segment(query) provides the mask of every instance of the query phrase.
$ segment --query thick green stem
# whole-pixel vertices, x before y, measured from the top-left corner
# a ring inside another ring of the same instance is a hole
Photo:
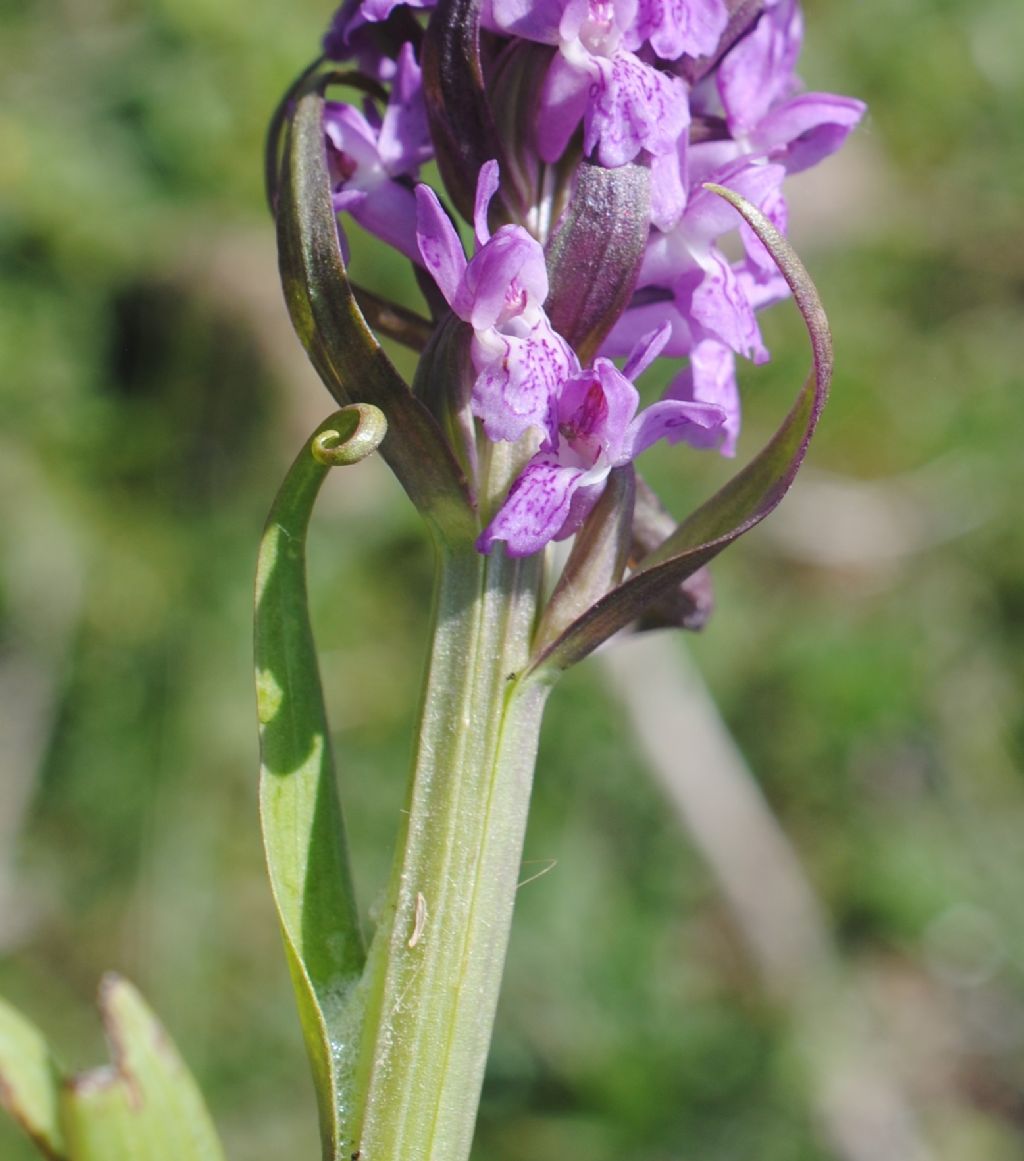
[[[484,558],[468,546],[441,555],[434,615],[434,633],[413,772],[391,883],[367,961],[360,1046],[341,1145],[363,1161],[463,1161],[469,1153],[512,918],[541,717],[548,688],[542,681],[521,681],[535,618],[541,560],[509,560],[498,554]]]

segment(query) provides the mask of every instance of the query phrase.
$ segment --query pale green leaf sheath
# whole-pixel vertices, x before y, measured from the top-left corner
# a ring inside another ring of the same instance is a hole
[[[433,639],[414,767],[387,901],[369,951],[365,979],[366,1007],[346,1139],[347,1155],[359,1154],[361,1161],[465,1161],[469,1154],[512,919],[541,718],[549,686],[543,680],[523,680],[535,618],[541,557],[511,560],[498,553],[485,558],[469,547],[440,555]]]

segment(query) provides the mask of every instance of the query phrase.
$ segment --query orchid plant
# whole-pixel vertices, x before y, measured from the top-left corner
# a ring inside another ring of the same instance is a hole
[[[284,96],[271,123],[265,167],[288,311],[315,368],[340,406],[299,453],[276,499],[261,546],[257,583],[256,666],[263,767],[259,794],[268,866],[318,1096],[324,1157],[337,1161],[463,1161],[469,1154],[512,916],[540,725],[546,697],[560,674],[630,625],[700,628],[711,611],[707,562],[775,509],[799,469],[825,400],[832,362],[827,323],[811,282],[786,240],[785,178],[834,153],[864,113],[858,100],[804,90],[794,71],[803,33],[796,0],[344,0],[315,59]],[[355,896],[306,599],[305,536],[318,490],[329,470],[380,451],[423,518],[436,554],[433,630],[414,759],[390,882],[366,940]],[[0,1050],[7,1102],[50,1157],[218,1157],[201,1104],[177,1064],[144,1090],[169,1093],[135,1105],[123,1091],[90,1113],[81,1109],[100,1081],[54,1087],[44,1042],[19,1016],[4,1014]],[[657,440],[735,456],[742,421],[735,359],[767,360],[756,312],[792,294],[809,330],[814,368],[773,438],[713,497],[679,524],[637,472],[635,460]],[[408,259],[428,308],[423,316],[363,289],[349,275],[348,218]],[[105,1009],[120,1044],[119,1010],[148,1031],[150,1018],[116,981]],[[643,407],[637,383],[656,359],[676,361],[663,396]],[[419,353],[414,382],[404,383],[379,342],[383,336]],[[128,1091],[138,1047],[120,1050],[112,1076]],[[12,1044],[36,1065],[19,1073]]]

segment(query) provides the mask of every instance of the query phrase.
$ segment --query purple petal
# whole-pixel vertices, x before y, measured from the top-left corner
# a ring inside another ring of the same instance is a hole
[[[421,183],[415,188],[416,206],[416,233],[419,250],[426,268],[430,272],[449,305],[453,306],[466,270],[467,264],[461,242],[451,222],[433,191]]]
[[[603,29],[604,35],[601,39],[607,38],[610,32],[612,38],[622,28],[617,18],[621,4],[616,4],[616,0],[604,3],[599,0],[595,3],[591,0],[562,0],[562,13],[558,29],[558,35],[563,47],[567,46],[580,39],[586,24],[591,23]],[[580,44],[579,48],[588,53],[591,47]]]
[[[793,71],[802,41],[802,17],[795,0],[781,0],[763,14],[750,33],[743,37],[724,57],[717,71],[717,84],[731,134],[735,137],[743,137],[755,128],[775,103],[789,96],[795,85]]]
[[[602,345],[601,354],[610,357],[627,356],[644,337],[663,323],[668,322],[671,328],[671,333],[661,354],[669,356],[683,356],[689,354],[694,344],[692,320],[680,313],[674,301],[657,300],[652,302],[632,306],[621,316]]]
[[[740,424],[740,399],[735,377],[735,358],[731,351],[715,341],[704,341],[696,345],[690,356],[690,364],[671,383],[666,393],[666,399],[709,404],[721,410],[725,417],[723,424],[718,428],[703,428],[696,424],[678,428],[678,438],[697,448],[719,447],[722,454],[730,457],[734,455]]]
[[[483,23],[494,30],[508,32],[527,40],[555,46],[559,41],[559,27],[562,19],[564,6],[563,0],[491,0],[489,7],[485,5]]]
[[[474,227],[477,246],[482,248],[490,238],[490,231],[486,221],[490,203],[498,189],[499,183],[499,167],[496,160],[491,160],[484,163],[478,174],[474,213]]]
[[[669,231],[676,225],[685,209],[687,200],[687,193],[685,180],[687,148],[687,134],[682,134],[679,140],[676,151],[652,158],[650,166],[651,182],[651,222],[660,231]]]
[[[495,541],[505,541],[508,556],[519,557],[534,554],[559,535],[569,515],[573,495],[585,473],[582,468],[562,466],[555,454],[542,452],[533,458],[513,485],[503,505],[477,541],[479,552],[490,553]]]
[[[607,417],[602,435],[603,450],[611,464],[617,465],[627,462],[630,457],[626,449],[627,431],[638,410],[640,400],[639,393],[633,384],[610,360],[599,357],[594,361],[594,371],[599,377],[606,401]],[[669,328],[665,328],[664,339],[668,338]]]
[[[742,161],[708,177],[709,179],[736,192],[763,211],[774,199],[785,177],[785,167],[777,164],[766,164],[760,161]],[[684,226],[687,238],[694,243],[700,240],[710,243],[723,234],[739,227],[742,221],[737,211],[722,198],[708,190],[701,188],[693,192],[684,217]]]
[[[706,257],[717,237],[743,226],[742,219],[727,201],[703,187],[692,190],[684,214],[669,232],[655,232],[648,245],[638,281],[640,287],[671,287],[683,275],[692,270],[697,263],[706,264]],[[733,189],[759,208],[768,209],[779,204],[778,191],[785,176],[784,166],[743,160],[711,175],[716,182]]]
[[[637,18],[637,32],[642,40],[649,40],[656,54],[663,59],[674,61],[684,54],[695,57],[711,55],[715,50],[728,22],[728,13],[724,0],[640,0]]]
[[[322,45],[325,57],[334,60],[345,60],[349,55],[349,39],[353,29],[364,22],[359,12],[360,0],[344,0],[333,15],[328,29],[323,38]]]
[[[355,181],[357,188],[367,188],[373,184],[372,172],[376,169],[378,182],[386,176],[380,164],[377,129],[371,126],[364,114],[358,109],[350,104],[342,102],[324,102],[324,130],[328,143],[338,156],[329,158],[332,179],[347,183]]]
[[[387,71],[379,50],[371,48],[368,41],[360,43],[365,39],[358,34],[366,24],[386,20],[394,9],[404,3],[411,8],[432,8],[434,0],[345,0],[335,12],[323,42],[324,54],[330,59],[340,61],[358,57],[365,70],[381,80],[390,79],[383,74]],[[377,58],[382,66],[380,70],[365,68],[373,58]]]
[[[420,259],[415,227],[416,207],[412,191],[390,179],[378,151],[377,131],[360,111],[348,104],[331,102],[325,106],[324,128],[326,137],[328,166],[332,187],[332,205],[335,213],[348,212],[368,230],[416,262]]]
[[[568,515],[554,539],[562,540],[576,533],[590,514],[603,493],[610,469],[606,464],[592,469],[580,478],[573,492]]]
[[[689,110],[686,87],[679,78],[657,71],[628,52],[620,51],[609,61],[599,58],[593,58],[598,67],[598,78],[590,89],[588,106],[584,115],[584,147],[587,154],[595,153],[600,164],[612,168],[632,161],[642,149],[655,156],[674,153],[681,135],[689,123]]]
[[[457,314],[471,323],[478,331],[501,325],[508,320],[529,310],[538,310],[548,295],[548,277],[543,251],[539,243],[523,227],[508,225],[500,228],[470,260],[457,293],[450,303]]]
[[[580,123],[587,107],[592,80],[592,70],[582,69],[571,63],[559,54],[555,56],[549,68],[543,85],[537,122],[537,146],[540,157],[548,163],[554,163],[562,156],[574,131]]]
[[[434,7],[434,0],[363,0],[360,10],[366,21],[372,23],[381,22],[387,19],[394,9],[403,5],[415,9],[429,9]]]
[[[367,199],[368,195],[365,190],[353,188],[343,188],[332,194],[332,207],[335,213],[351,212],[363,204]]]
[[[602,458],[609,463],[619,463],[626,430],[639,405],[639,395],[635,387],[609,359],[598,357],[592,370],[584,371],[563,383],[557,405],[557,418],[560,451],[564,460],[571,456],[589,470]]]
[[[640,413],[628,429],[624,448],[627,453],[623,462],[634,459],[654,443],[663,438],[670,443],[714,440],[720,443],[728,416],[725,410],[712,403],[670,399],[657,402]],[[702,443],[697,446],[708,446]]]
[[[557,435],[565,439],[572,451],[587,468],[592,467],[599,454],[608,419],[608,403],[601,382],[594,370],[587,369],[561,383],[557,404]]]
[[[748,263],[736,270],[736,275],[745,296],[755,311],[785,300],[791,295],[789,284],[776,266],[771,272],[752,263]]]
[[[396,249],[414,262],[418,262],[422,253],[416,226],[416,199],[412,191],[405,186],[391,181],[386,181],[369,194],[362,194],[359,202],[348,207],[351,216],[371,233]]]
[[[666,320],[655,330],[641,337],[628,357],[622,373],[629,380],[635,382],[659,355],[672,335],[671,323]]]
[[[472,393],[473,412],[481,421],[489,440],[517,441],[531,426],[548,430],[553,401],[562,383],[579,368],[570,348],[550,327],[543,317],[526,336],[502,335],[495,331],[475,336],[472,348],[473,362],[479,372]]]
[[[681,313],[689,315],[702,331],[724,343],[733,350],[757,362],[767,361],[768,353],[763,344],[752,306],[744,293],[743,287],[729,263],[719,254],[713,252],[698,282],[691,275],[681,280],[676,289],[676,300]]]
[[[839,149],[849,134],[862,118],[866,108],[862,101],[826,93],[805,93],[774,108],[763,118],[751,136],[752,147],[782,161],[789,173],[799,172],[812,166]]]
[[[422,75],[411,44],[405,43],[400,52],[388,106],[383,117],[378,144],[380,157],[390,176],[415,175],[421,165],[432,158],[433,149],[422,90]]]

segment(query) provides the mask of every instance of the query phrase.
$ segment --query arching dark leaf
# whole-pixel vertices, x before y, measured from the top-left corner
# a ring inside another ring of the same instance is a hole
[[[388,420],[388,432],[380,451],[421,514],[448,540],[471,540],[477,531],[465,481],[436,421],[402,380],[363,317],[350,286],[341,253],[331,200],[324,143],[322,94],[313,91],[300,98],[286,140],[277,210],[279,262],[285,297],[294,326],[322,380],[341,405],[363,402],[379,407]]]

